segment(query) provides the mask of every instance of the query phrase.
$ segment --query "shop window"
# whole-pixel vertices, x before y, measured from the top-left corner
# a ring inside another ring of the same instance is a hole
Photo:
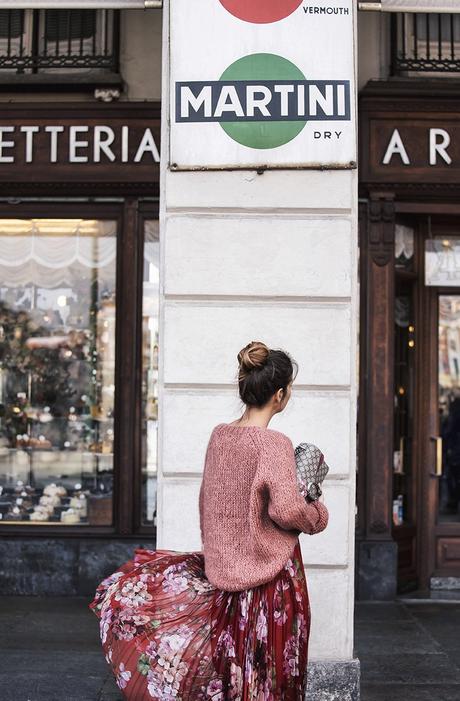
[[[439,416],[438,461],[436,473],[440,477],[438,497],[438,523],[460,522],[460,514],[458,510],[460,499],[460,296],[455,294],[449,295],[439,295],[438,302],[438,388]]]
[[[158,336],[159,310],[159,243],[158,220],[145,219],[144,224],[144,251],[143,284],[142,321],[142,416],[141,439],[142,443],[141,456],[142,480],[142,518],[143,524],[156,524],[157,453],[158,395],[158,360],[159,340]]]
[[[448,236],[437,235],[425,240],[425,285],[439,285],[458,286],[460,283],[460,238],[456,236]]]
[[[445,73],[457,74],[460,70],[460,15],[455,13],[395,13],[392,17],[392,75],[416,75],[421,72],[434,74]]]
[[[113,10],[53,10],[0,10],[0,70],[18,73],[40,73],[79,72],[97,69],[112,72],[118,72],[118,51],[119,17],[118,12]]]
[[[108,526],[112,524],[114,451],[115,349],[117,220],[36,218],[32,219],[0,219],[0,518],[3,522],[34,525],[75,525]]]

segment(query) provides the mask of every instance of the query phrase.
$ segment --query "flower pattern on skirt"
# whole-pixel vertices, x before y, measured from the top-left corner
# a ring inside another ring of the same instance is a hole
[[[280,572],[267,583],[240,591],[230,592],[217,589],[206,579],[203,553],[137,549],[133,558],[100,583],[89,606],[99,618],[102,647],[123,696],[132,701],[298,701],[304,700],[311,614],[307,586],[298,540],[291,556]]]

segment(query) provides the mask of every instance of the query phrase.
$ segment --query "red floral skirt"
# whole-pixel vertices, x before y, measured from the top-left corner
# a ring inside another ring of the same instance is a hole
[[[303,701],[305,696],[308,645],[310,630],[310,606],[299,541],[297,541],[291,557],[280,572],[267,583],[241,591],[231,592],[220,590],[211,585],[205,576],[203,553],[136,549],[134,558],[100,583],[90,607],[99,618],[102,647],[124,697],[133,701],[169,700],[174,701]]]

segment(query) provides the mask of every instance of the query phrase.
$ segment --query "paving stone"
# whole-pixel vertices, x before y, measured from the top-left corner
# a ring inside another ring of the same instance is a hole
[[[0,649],[6,648],[6,650],[23,649],[26,640],[28,650],[41,650],[46,640],[46,649],[50,651],[82,650],[83,651],[91,649],[102,652],[99,635],[99,623],[97,617],[88,609],[87,598],[74,601],[70,598],[65,599],[53,598],[44,599],[33,597],[21,597],[16,601],[10,598],[8,608],[5,601],[0,598],[2,611],[0,612],[2,629],[9,631],[7,636],[0,639]]]
[[[85,596],[54,596],[50,597],[34,596],[6,596],[0,596],[0,614],[3,615],[11,613],[17,614],[26,613],[48,612],[53,614],[70,613],[79,614],[88,610],[89,597]]]
[[[414,620],[404,604],[393,602],[378,602],[356,601],[354,608],[354,617],[355,621],[371,620],[371,621],[408,620]]]
[[[50,678],[55,677],[63,679],[74,675],[84,677],[92,675],[101,679],[105,679],[109,668],[104,656],[99,650],[83,651],[79,650],[63,651],[47,649],[47,640],[43,639],[42,650],[33,650],[31,655],[28,651],[27,641],[25,637],[23,649],[3,649],[0,658],[0,675],[11,674],[11,682],[13,682],[16,671],[27,671],[31,676],[48,674]]]
[[[118,701],[123,699],[121,692],[116,683],[112,672],[110,672],[104,683],[101,693],[100,697],[100,701]]]
[[[371,620],[355,621],[355,645],[358,656],[376,653],[384,654],[398,653],[403,654],[409,652],[422,654],[427,653],[436,653],[442,651],[439,643],[429,635],[424,630],[416,620],[412,621],[408,620],[397,621],[393,620],[375,622]]]
[[[460,684],[460,670],[454,666],[446,653],[431,654],[414,654],[410,653],[400,654],[361,654],[361,678],[367,682],[392,682],[405,683],[432,684],[441,680],[445,684]]]
[[[444,685],[432,684],[428,685],[412,684],[374,684],[367,682],[362,682],[361,687],[361,696],[360,701],[459,701],[460,697],[460,687],[457,685]]]
[[[38,650],[43,649],[44,640],[46,640],[46,650],[51,651],[85,651],[89,649],[99,649],[100,643],[98,619],[91,620],[82,615],[78,616],[60,615],[57,624],[55,619],[49,615],[37,614],[17,622],[10,627],[6,621],[5,623],[8,633],[6,644],[9,650],[15,649],[19,650],[24,649],[24,639],[27,638],[27,650]]]
[[[98,701],[104,681],[104,677],[93,676],[88,674],[81,669],[77,675],[52,674],[42,673],[31,673],[25,670],[26,664],[25,658],[23,656],[22,667],[10,670],[10,674],[0,674],[1,701]]]

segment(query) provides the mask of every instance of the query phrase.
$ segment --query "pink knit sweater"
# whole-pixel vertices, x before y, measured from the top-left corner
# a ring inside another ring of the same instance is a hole
[[[264,583],[272,579],[283,567],[292,553],[300,532],[315,534],[325,529],[328,522],[328,510],[322,502],[307,502],[298,490],[294,450],[290,437],[276,430],[254,426],[239,426],[221,423],[213,429],[208,443],[199,498],[200,524],[206,575],[211,584],[226,591],[238,591]]]

